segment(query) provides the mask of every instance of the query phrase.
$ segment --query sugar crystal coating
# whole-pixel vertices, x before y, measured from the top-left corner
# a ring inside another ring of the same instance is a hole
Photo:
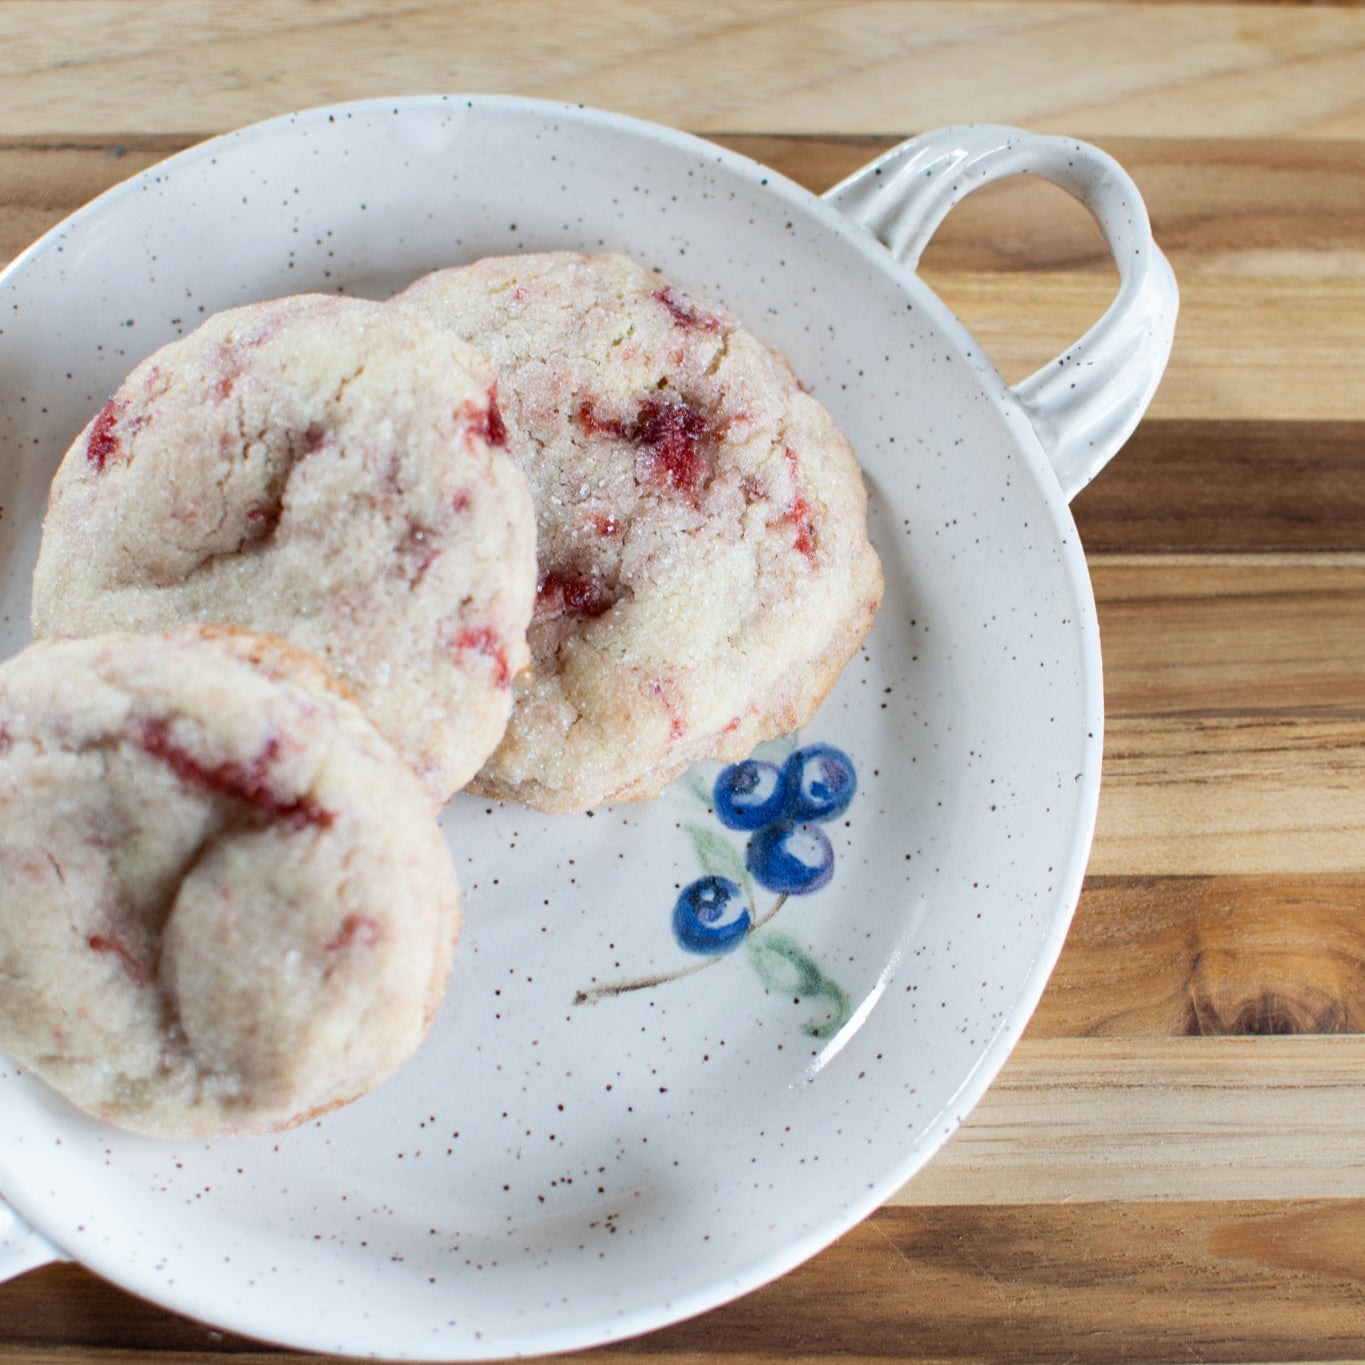
[[[441,1002],[459,929],[461,908],[450,854],[420,780],[315,661],[284,642],[241,632],[202,628],[166,634],[114,634],[40,642],[0,665],[0,1021],[0,1047],[80,1107],[110,1122],[152,1134],[205,1136],[277,1129],[350,1101],[386,1078],[420,1045]]]
[[[804,725],[866,635],[883,592],[881,570],[866,534],[866,497],[855,455],[825,409],[802,389],[787,363],[727,314],[622,256],[545,253],[483,260],[427,275],[397,297],[396,304],[439,322],[489,355],[499,375],[499,400],[510,443],[530,482],[537,518],[539,581],[530,638],[533,670],[519,681],[509,730],[471,789],[555,812],[610,801],[647,799],[700,757],[743,758],[760,740]]]
[[[226,623],[291,639],[318,657],[360,700],[440,801],[466,783],[501,737],[512,703],[511,682],[529,661],[525,633],[535,594],[534,518],[525,479],[508,453],[494,376],[484,358],[440,328],[370,301],[306,294],[228,310],[140,363],[73,445],[54,480],[34,582],[33,625],[38,636],[168,628],[189,623]]]

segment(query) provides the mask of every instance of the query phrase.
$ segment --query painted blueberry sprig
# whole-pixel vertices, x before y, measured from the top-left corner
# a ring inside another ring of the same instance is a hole
[[[729,828],[751,832],[744,858],[746,869],[766,889],[782,894],[807,894],[825,886],[833,877],[834,852],[822,825],[844,814],[857,788],[853,765],[843,752],[825,743],[795,749],[782,766],[754,757],[724,769],[715,783],[714,806],[718,819]]]
[[[745,943],[749,958],[766,986],[798,997],[825,996],[832,1003],[823,1018],[807,1026],[807,1032],[822,1037],[836,1030],[848,1016],[847,998],[791,936],[773,930],[756,936],[792,895],[812,894],[831,882],[835,860],[833,846],[822,825],[843,815],[858,788],[853,764],[841,750],[819,743],[793,749],[780,764],[757,756],[723,768],[710,791],[699,790],[724,827],[749,834],[742,855],[726,837],[702,824],[687,825],[703,874],[683,888],[672,907],[671,927],[677,943],[700,960],[673,971],[599,985],[577,992],[576,1004],[660,985],[714,965]],[[755,884],[776,896],[761,916],[756,914]]]

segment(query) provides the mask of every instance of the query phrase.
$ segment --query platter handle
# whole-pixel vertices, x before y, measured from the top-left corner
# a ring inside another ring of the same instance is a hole
[[[0,1196],[0,1283],[42,1265],[69,1259],[48,1241],[25,1224],[4,1199]]]
[[[970,124],[945,127],[902,142],[828,191],[823,197],[872,234],[912,270],[944,217],[970,192],[990,182],[1018,174],[1033,174],[1068,191],[1092,213],[1117,263],[1120,282],[1117,295],[1100,319],[1072,346],[1010,390],[1030,419],[1068,500],[1083,488],[1120,448],[1145,412],[1169,359],[1178,308],[1178,290],[1171,267],[1154,240],[1146,208],[1134,182],[1111,156],[1088,143],[998,125]]]

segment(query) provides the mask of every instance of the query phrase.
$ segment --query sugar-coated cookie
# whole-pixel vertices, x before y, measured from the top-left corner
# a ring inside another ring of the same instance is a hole
[[[451,858],[426,790],[356,704],[332,684],[319,665],[287,642],[203,627],[168,634],[104,635],[34,644],[0,668],[0,1047],[85,1111],[150,1134],[205,1136],[285,1127],[354,1099],[393,1072],[420,1044],[441,1002],[459,929],[460,905]]]
[[[519,683],[509,731],[470,789],[552,811],[575,811],[601,802],[647,799],[702,756],[740,759],[762,740],[806,723],[870,628],[882,591],[882,571],[866,534],[866,494],[854,454],[827,411],[802,389],[787,363],[731,317],[622,256],[547,253],[486,259],[424,276],[396,298],[396,305],[432,317],[489,355],[498,374],[499,395],[512,449],[528,474],[537,515],[539,578],[531,638],[533,671]]]
[[[440,801],[465,783],[500,739],[512,703],[512,684],[529,659],[525,636],[535,590],[534,517],[525,478],[508,453],[488,362],[446,331],[368,300],[304,294],[227,310],[140,363],[69,450],[53,483],[33,589],[33,626],[42,637],[220,622],[290,639],[322,661],[355,695]]]

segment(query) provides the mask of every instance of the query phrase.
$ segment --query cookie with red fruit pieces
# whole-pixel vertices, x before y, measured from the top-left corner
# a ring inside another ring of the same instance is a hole
[[[866,492],[854,452],[828,412],[801,386],[788,363],[730,315],[619,254],[544,253],[490,258],[426,275],[396,297],[395,305],[436,320],[489,355],[498,374],[501,412],[530,483],[537,516],[539,579],[530,637],[534,668],[520,681],[507,734],[470,789],[549,811],[574,811],[604,802],[648,800],[697,759],[742,759],[762,740],[806,723],[867,634],[882,594],[881,567],[866,534]]]
[[[360,709],[311,658],[286,642],[236,631],[195,628],[167,634],[110,634],[35,643],[0,666],[0,1045],[2,1049],[80,1108],[114,1124],[149,1134],[209,1136],[285,1128],[357,1098],[391,1074],[421,1044],[441,1003],[460,926],[460,901],[451,856],[424,787]]]
[[[53,482],[33,587],[33,627],[39,637],[223,623],[291,639],[346,684],[441,802],[470,778],[500,739],[512,704],[512,684],[529,659],[525,637],[535,593],[534,516],[525,477],[509,453],[489,362],[447,331],[365,299],[302,294],[224,311],[140,363],[70,448]]]

